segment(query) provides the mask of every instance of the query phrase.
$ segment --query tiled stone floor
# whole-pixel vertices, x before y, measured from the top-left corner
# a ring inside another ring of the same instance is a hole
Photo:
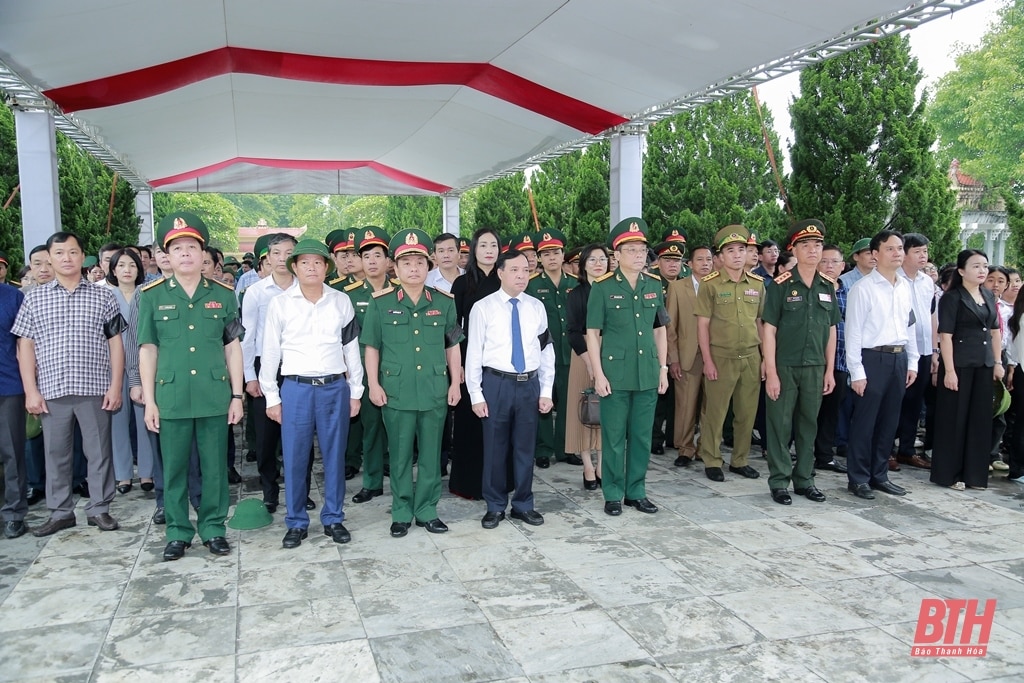
[[[452,530],[436,537],[414,527],[406,539],[389,538],[388,496],[345,508],[353,543],[337,547],[313,523],[309,539],[297,550],[282,550],[282,514],[270,528],[230,533],[233,554],[215,558],[197,544],[180,562],[162,563],[163,529],[150,524],[153,501],[137,489],[113,503],[123,529],[107,534],[86,526],[80,505],[79,526],[46,539],[0,540],[0,680],[79,681],[255,681],[560,681],[946,681],[1024,679],[1024,486],[994,477],[988,491],[955,492],[929,485],[926,473],[906,467],[892,479],[911,488],[910,496],[862,501],[845,492],[845,476],[821,472],[817,483],[830,499],[821,505],[797,497],[789,508],[771,502],[765,479],[709,482],[699,466],[673,468],[673,451],[652,459],[648,491],[662,511],[650,517],[626,508],[618,519],[604,515],[600,494],[581,490],[581,468],[558,464],[535,473],[537,507],[547,519],[541,528],[508,521],[492,532],[479,527],[484,505],[444,495],[439,511]],[[909,654],[922,597],[997,598],[998,605],[987,658],[913,659]],[[245,481],[233,495],[256,496],[255,465],[244,464]],[[29,524],[40,524],[47,514],[42,504],[33,508]],[[763,459],[751,463],[766,475]]]

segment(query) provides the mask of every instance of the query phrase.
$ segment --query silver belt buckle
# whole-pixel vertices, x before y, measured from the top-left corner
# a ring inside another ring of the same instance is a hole
[[[311,379],[311,386],[325,386],[325,378],[321,377],[315,377]]]
[[[529,380],[529,376],[528,373],[520,373],[515,375],[515,380],[518,382],[524,382]]]

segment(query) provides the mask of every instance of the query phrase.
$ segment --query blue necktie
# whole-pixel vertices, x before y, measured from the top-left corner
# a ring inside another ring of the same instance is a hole
[[[512,305],[511,329],[512,337],[512,355],[511,360],[514,370],[518,373],[523,373],[525,370],[525,359],[518,306],[519,301],[515,298],[511,298],[509,301]]]

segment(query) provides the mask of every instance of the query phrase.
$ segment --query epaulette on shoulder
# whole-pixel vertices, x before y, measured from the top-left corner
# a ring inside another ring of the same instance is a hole
[[[716,270],[710,273],[702,278],[701,277],[701,282],[707,282],[712,280],[720,276],[720,271]]]
[[[391,285],[397,286],[401,286],[401,281],[396,277],[392,277],[389,281]]]
[[[394,287],[390,286],[386,288],[372,293],[372,297],[376,299],[387,294],[394,292]]]
[[[21,289],[20,288],[22,287],[22,283],[18,281],[14,280],[11,280],[6,283],[13,287]]]
[[[347,279],[347,276],[342,275],[327,282],[328,286],[333,286]]]
[[[535,278],[542,276],[540,272],[536,272],[532,274],[529,279],[532,280]]]
[[[819,276],[823,278],[825,280],[830,283],[835,287],[838,285],[837,280],[829,276],[819,272]]]
[[[454,295],[441,289],[434,287],[427,287],[433,292],[445,296],[451,299],[454,299]]]
[[[656,280],[661,281],[662,277],[658,274],[653,272],[647,272],[646,275]]]
[[[230,285],[215,279],[208,278],[210,281],[227,289],[233,293],[234,289],[233,285]]]
[[[764,278],[756,274],[752,271],[748,270],[747,272],[746,270],[747,275],[748,275],[757,280],[763,282]]]
[[[343,291],[346,292],[352,291],[360,288],[364,285],[364,280],[360,279],[343,287]]]
[[[788,280],[792,277],[791,271],[785,271],[773,280],[776,284],[782,284]]]
[[[594,280],[594,284],[602,282],[610,278],[614,275],[614,271],[611,271],[601,276]]]
[[[153,288],[166,282],[166,278],[162,277],[154,281],[141,287],[141,291],[145,292]]]

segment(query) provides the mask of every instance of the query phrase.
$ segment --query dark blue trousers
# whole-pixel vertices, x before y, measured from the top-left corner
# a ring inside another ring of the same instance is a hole
[[[326,385],[314,386],[286,378],[281,388],[282,410],[281,435],[285,475],[286,527],[304,529],[309,527],[309,517],[304,505],[310,488],[306,478],[312,452],[312,440],[315,432],[321,450],[324,469],[324,503],[321,508],[320,519],[325,526],[344,522],[343,504],[345,493],[344,465],[350,417],[350,390],[344,378]]]
[[[483,470],[482,493],[489,512],[503,512],[508,504],[508,459],[511,458],[514,487],[511,508],[519,513],[535,509],[532,488],[534,459],[539,415],[540,384],[537,376],[522,382],[493,374],[485,369],[482,378],[482,389],[490,416],[482,420],[483,438]]]
[[[853,410],[850,427],[847,457],[848,479],[851,484],[880,483],[888,480],[888,463],[899,420],[901,407],[906,387],[908,364],[906,352],[896,354],[865,350],[861,353],[867,381],[867,385],[863,397],[850,392],[853,396]]]

